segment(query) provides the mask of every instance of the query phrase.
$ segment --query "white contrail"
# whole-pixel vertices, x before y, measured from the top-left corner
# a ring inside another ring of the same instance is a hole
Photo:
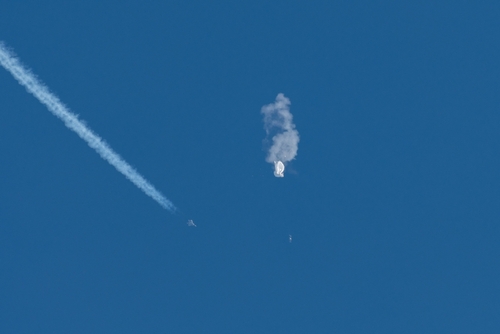
[[[108,162],[129,179],[134,184],[146,194],[152,198],[164,208],[172,212],[176,211],[174,204],[166,198],[157,190],[131,166],[122,158],[107,144],[89,128],[73,113],[43,84],[39,81],[33,73],[27,69],[23,67],[19,60],[10,52],[2,42],[0,42],[0,64],[8,71],[12,74],[14,78],[32,94],[56,116],[60,118],[65,124],[69,128],[75,132],[93,148],[102,158]]]

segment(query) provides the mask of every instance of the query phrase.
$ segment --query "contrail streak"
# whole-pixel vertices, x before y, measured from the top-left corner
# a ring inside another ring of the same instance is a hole
[[[113,166],[147,195],[153,199],[164,208],[172,212],[176,212],[176,208],[172,202],[166,198],[150,183],[122,158],[107,144],[96,134],[89,128],[73,113],[42,83],[38,80],[34,74],[23,66],[17,58],[6,47],[4,43],[0,42],[0,64],[23,86],[43,104],[48,108],[50,112],[62,120],[66,126],[78,134],[92,148],[105,160]]]

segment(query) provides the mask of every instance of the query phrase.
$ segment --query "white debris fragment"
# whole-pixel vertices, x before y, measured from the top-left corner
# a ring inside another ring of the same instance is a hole
[[[274,161],[274,166],[275,168],[274,173],[275,177],[284,177],[284,173],[285,167],[282,161]]]
[[[193,221],[194,220],[188,220],[187,225],[190,227],[196,227],[196,226]]]

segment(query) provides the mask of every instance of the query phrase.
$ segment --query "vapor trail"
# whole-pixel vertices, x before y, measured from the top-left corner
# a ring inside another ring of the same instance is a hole
[[[146,194],[152,198],[164,208],[174,213],[176,209],[173,203],[166,198],[151,184],[143,177],[96,134],[89,128],[73,113],[42,83],[40,82],[32,72],[22,66],[21,62],[6,47],[1,41],[0,43],[0,63],[5,69],[11,73],[13,77],[43,104],[48,108],[50,112],[62,120],[66,126],[78,134],[92,148],[105,160],[123,174],[134,184]]]

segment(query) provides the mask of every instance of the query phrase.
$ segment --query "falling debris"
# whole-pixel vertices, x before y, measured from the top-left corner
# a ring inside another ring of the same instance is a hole
[[[289,234],[289,241],[291,244],[292,240],[292,235]]]
[[[196,227],[196,226],[193,221],[194,220],[188,220],[187,225],[190,227]]]
[[[284,177],[284,171],[285,167],[283,163],[280,161],[274,161],[274,165],[275,169],[274,174],[276,177]]]

